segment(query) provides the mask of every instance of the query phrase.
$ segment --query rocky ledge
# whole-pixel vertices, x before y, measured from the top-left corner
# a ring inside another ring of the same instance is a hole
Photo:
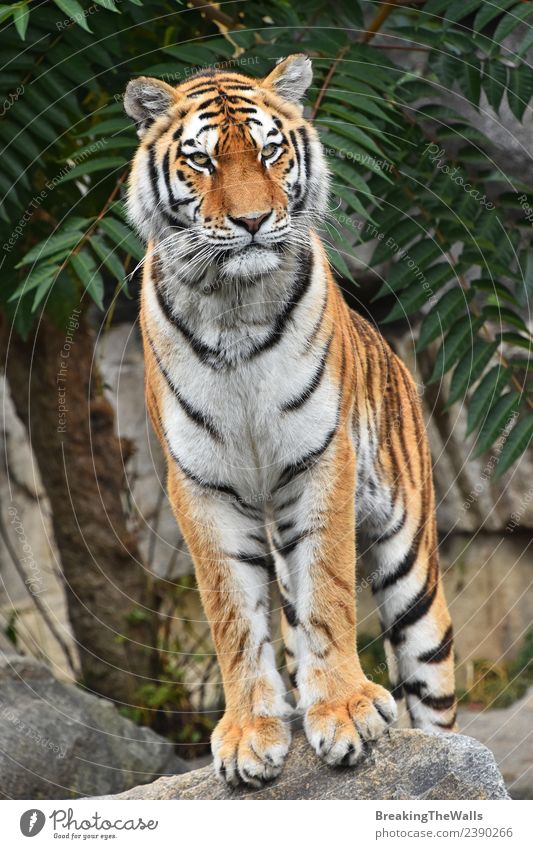
[[[161,778],[149,784],[142,785],[108,798],[139,800],[193,799],[198,800],[217,799],[274,799],[278,800],[301,799],[377,799],[381,800],[398,799],[504,799],[509,798],[501,775],[491,752],[476,740],[466,736],[433,734],[416,730],[393,730],[372,745],[364,761],[355,768],[334,769],[321,763],[310,748],[301,732],[297,732],[286,764],[280,778],[260,790],[229,789],[216,778],[210,765],[182,775]]]

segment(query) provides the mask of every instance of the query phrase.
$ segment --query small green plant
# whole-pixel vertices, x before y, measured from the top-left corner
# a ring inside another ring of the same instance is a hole
[[[220,714],[217,696],[213,697],[213,686],[209,685],[209,702],[206,701],[206,685],[215,666],[214,651],[207,634],[200,633],[197,624],[187,619],[196,593],[196,583],[193,576],[182,576],[172,592],[165,594],[165,608],[161,611],[158,635],[159,662],[158,667],[158,681],[147,683],[137,691],[135,707],[122,708],[122,713],[137,723],[151,728],[174,742],[178,756],[185,758],[198,757],[208,752],[210,735]]]
[[[358,634],[357,641],[358,652],[364,672],[371,681],[386,687],[390,687],[388,676],[387,667],[382,638],[365,632]]]
[[[504,708],[521,698],[533,683],[533,628],[527,634],[515,660],[508,662],[501,662],[497,663],[477,658],[473,663],[472,682],[468,689],[460,692],[460,701],[465,704],[487,708]]]

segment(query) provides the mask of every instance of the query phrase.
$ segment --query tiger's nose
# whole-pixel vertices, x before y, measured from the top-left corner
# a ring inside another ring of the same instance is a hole
[[[230,220],[234,223],[243,228],[252,235],[258,232],[263,223],[269,218],[273,210],[269,210],[268,212],[255,215],[250,215],[246,217],[235,217],[229,216]]]

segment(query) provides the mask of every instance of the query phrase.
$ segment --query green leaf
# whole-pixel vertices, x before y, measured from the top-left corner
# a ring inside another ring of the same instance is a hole
[[[533,95],[533,73],[532,69],[522,64],[518,67],[512,68],[510,72],[509,86],[507,92],[507,97],[510,109],[518,120],[522,121],[525,111],[528,106]]]
[[[33,247],[16,266],[17,268],[26,265],[35,261],[43,259],[59,252],[63,252],[65,258],[78,243],[82,237],[81,232],[64,232],[50,237]]]
[[[325,249],[329,259],[334,267],[342,277],[348,278],[353,284],[355,282],[351,272],[342,254],[335,248],[325,244]]]
[[[506,307],[499,305],[488,305],[483,308],[483,317],[487,320],[496,322],[500,325],[503,323],[511,324],[521,330],[527,333],[529,332],[527,327],[522,318],[514,311]]]
[[[494,33],[493,38],[497,49],[503,41],[520,23],[533,14],[533,7],[530,2],[518,4],[509,14],[502,17]]]
[[[482,77],[481,64],[474,54],[467,59],[469,60],[463,63],[461,76],[460,79],[462,87],[470,101],[477,107],[479,103],[481,91],[481,81]]]
[[[118,9],[113,0],[94,0],[94,2],[106,9],[115,12],[120,13]]]
[[[486,26],[493,18],[497,16],[503,11],[508,9],[516,3],[516,0],[491,0],[491,2],[484,2],[480,4],[481,7],[474,21],[474,31],[478,32]]]
[[[490,408],[477,437],[473,458],[477,458],[490,448],[510,423],[516,412],[520,403],[521,397],[518,392],[511,391],[500,397],[494,406]]]
[[[383,324],[389,323],[396,320],[405,318],[417,311],[427,302],[429,295],[418,283],[413,285],[402,291],[400,296],[390,311],[382,321]]]
[[[530,337],[529,339],[515,332],[506,331],[497,335],[500,341],[515,346],[520,347],[533,352],[533,341]]]
[[[51,283],[57,274],[57,266],[44,264],[37,266],[31,270],[27,277],[23,280],[8,299],[8,303],[22,297],[45,282]]]
[[[362,226],[360,226],[362,221],[372,220],[368,212],[359,199],[355,191],[333,181],[331,186],[334,190],[334,194],[345,201],[348,207],[348,211],[352,210],[358,214],[361,218],[352,220],[352,216],[346,216],[345,212],[339,208],[337,199],[333,198],[329,199],[334,202],[334,207],[330,208],[330,212],[342,227],[343,226],[352,231],[357,230],[357,239],[361,239]]]
[[[123,285],[127,284],[123,265],[114,250],[106,245],[103,239],[93,234],[90,240],[90,244],[97,256],[119,283]]]
[[[85,12],[83,8],[77,0],[54,0],[55,4],[70,18],[76,23],[88,32],[90,33],[91,31],[88,25]]]
[[[483,80],[483,86],[490,104],[497,114],[507,85],[508,73],[508,67],[497,61],[493,61],[486,65]]]
[[[469,300],[474,296],[472,290],[465,291],[458,286],[445,293],[427,314],[422,323],[416,348],[417,352],[423,351],[434,340],[448,330],[456,319],[463,314]]]
[[[82,282],[86,290],[101,310],[103,308],[104,282],[91,255],[85,250],[71,256],[70,264]]]
[[[410,284],[415,280],[421,288],[425,285],[425,289],[428,299],[436,288],[434,279],[432,286],[423,269],[441,254],[441,247],[430,238],[426,238],[421,240],[407,250],[398,251],[398,259],[388,272],[388,277],[372,300],[376,300],[392,292],[396,292]],[[446,274],[446,265],[441,269],[439,264],[439,274]]]
[[[1,23],[8,18],[12,16],[13,12],[13,6],[0,5],[0,23]]]
[[[446,407],[450,406],[465,395],[468,389],[479,377],[499,346],[498,342],[488,343],[480,339],[475,339],[473,349],[463,356],[456,367],[453,374],[450,386],[450,390],[447,402]]]
[[[480,318],[472,319],[469,314],[461,320],[457,322],[447,335],[443,341],[437,355],[433,371],[428,383],[432,383],[443,378],[442,377],[463,355],[472,345],[477,332],[483,324],[483,320]]]
[[[100,157],[93,159],[88,159],[81,163],[75,166],[63,176],[61,182],[64,183],[94,173],[101,171],[115,171],[119,168],[124,167],[126,163],[125,159],[121,157]]]
[[[516,305],[517,303],[517,299],[507,286],[500,282],[489,278],[479,278],[471,281],[471,285],[478,291],[482,291],[501,300],[506,300]]]
[[[42,301],[51,291],[56,281],[58,268],[54,268],[54,273],[51,278],[43,278],[38,286],[37,286],[31,308],[31,313],[35,312]]]
[[[13,18],[16,29],[21,39],[24,42],[29,21],[30,11],[28,5],[27,4],[20,6],[15,6],[13,9]]]
[[[530,413],[527,418],[524,418],[515,425],[505,441],[499,460],[494,477],[497,481],[501,476],[527,449],[533,437],[533,417]]]
[[[468,405],[468,414],[466,436],[469,436],[479,425],[494,402],[498,397],[512,374],[512,369],[508,367],[503,367],[500,365],[496,365],[485,375],[472,395]]]
[[[385,238],[378,242],[374,251],[372,258],[372,265],[375,266],[392,257],[396,252],[421,234],[421,227],[419,223],[410,219],[406,219],[396,224],[394,228],[394,235],[391,240]],[[394,210],[395,218],[398,218],[401,214],[398,210]],[[381,232],[384,232],[382,228]]]
[[[134,235],[130,229],[116,219],[108,216],[100,221],[100,226],[116,245],[139,261],[144,257],[144,250],[140,242]]]
[[[362,192],[366,195],[368,195],[368,187],[366,183],[354,168],[336,157],[332,157],[329,163],[330,170],[337,176],[347,184],[357,190]]]

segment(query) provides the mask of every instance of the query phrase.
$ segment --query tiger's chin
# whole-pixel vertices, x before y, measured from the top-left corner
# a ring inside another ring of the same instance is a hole
[[[281,266],[282,259],[280,253],[269,248],[258,245],[252,245],[241,251],[225,256],[220,265],[220,273],[225,279],[246,278],[255,277],[274,272]]]

